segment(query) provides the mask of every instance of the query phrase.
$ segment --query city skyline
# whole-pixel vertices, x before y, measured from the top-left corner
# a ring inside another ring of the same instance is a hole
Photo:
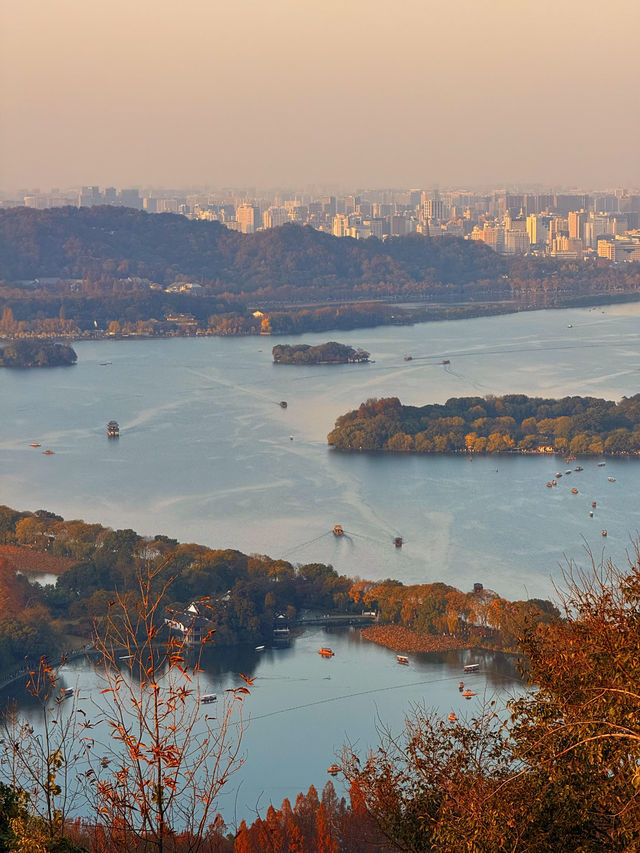
[[[622,187],[638,185],[637,155],[640,127],[635,91],[635,39],[640,21],[640,7],[628,0],[614,0],[604,8],[591,0],[519,5],[497,0],[488,8],[465,2],[454,6],[419,0],[404,0],[392,8],[378,0],[327,1],[274,0],[267,5],[251,0],[241,6],[188,0],[179,8],[143,0],[136,3],[84,4],[74,0],[52,6],[42,0],[27,0],[20,4],[6,4],[0,14],[3,123],[0,140],[0,189],[81,185],[92,181],[104,186],[271,186],[348,185],[355,186],[517,185]]]

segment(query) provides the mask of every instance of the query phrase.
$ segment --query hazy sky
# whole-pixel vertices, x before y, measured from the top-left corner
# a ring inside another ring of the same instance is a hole
[[[0,0],[0,189],[80,185],[282,185],[407,186],[539,183],[548,186],[640,186],[640,0],[354,0]]]

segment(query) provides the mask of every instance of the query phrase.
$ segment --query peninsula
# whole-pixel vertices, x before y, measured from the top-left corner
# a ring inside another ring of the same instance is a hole
[[[314,346],[302,344],[298,345],[275,345],[272,350],[274,364],[303,365],[323,365],[332,364],[363,363],[368,362],[370,354],[362,348],[355,349],[350,346],[331,341],[324,344]]]
[[[451,398],[443,404],[426,405],[422,407],[403,405],[397,397],[367,400],[358,408],[338,418],[334,428],[328,435],[328,444],[342,450],[395,451],[430,453],[551,453],[581,455],[640,454],[640,394],[615,402],[597,398],[573,396],[560,399],[531,398],[518,394],[498,396]]]

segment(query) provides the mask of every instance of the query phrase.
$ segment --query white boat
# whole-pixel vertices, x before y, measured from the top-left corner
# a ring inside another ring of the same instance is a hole
[[[259,645],[261,646],[256,646],[255,649],[256,652],[261,652],[265,650],[265,645]]]
[[[474,673],[479,672],[480,667],[481,666],[477,663],[473,664],[468,664],[463,667],[463,672],[466,673]]]
[[[217,701],[217,695],[215,694],[204,694],[201,700],[203,704],[209,704]]]
[[[61,692],[61,698],[64,699],[71,698],[74,694],[74,688],[63,688]]]
[[[616,478],[610,476],[609,478],[608,476],[608,481],[611,482],[615,482],[616,480]]]
[[[397,662],[401,664],[408,665],[409,661],[409,657],[402,655],[397,655]]]

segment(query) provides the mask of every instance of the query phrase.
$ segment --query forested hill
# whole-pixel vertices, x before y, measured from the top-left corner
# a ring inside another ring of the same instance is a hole
[[[168,285],[181,276],[211,285],[216,292],[251,293],[261,290],[287,289],[339,293],[346,288],[351,292],[401,292],[404,285],[414,283],[465,285],[479,280],[501,282],[505,262],[485,246],[451,237],[434,240],[417,235],[385,241],[340,239],[313,229],[292,224],[251,235],[234,232],[215,222],[194,221],[172,214],[153,215],[130,209],[104,206],[85,209],[66,207],[40,211],[26,208],[14,208],[0,211],[0,277],[10,281],[49,277],[85,278],[89,276],[140,277]]]
[[[513,394],[502,396],[451,398],[446,403],[421,406],[403,406],[397,398],[371,399],[361,404],[359,408],[338,418],[334,430],[328,435],[328,443],[344,450],[413,451],[427,453],[461,452],[478,453],[520,452],[525,453],[555,452],[565,454],[640,453],[640,394],[614,402],[592,397],[568,397],[560,399],[530,398],[524,395]]]

